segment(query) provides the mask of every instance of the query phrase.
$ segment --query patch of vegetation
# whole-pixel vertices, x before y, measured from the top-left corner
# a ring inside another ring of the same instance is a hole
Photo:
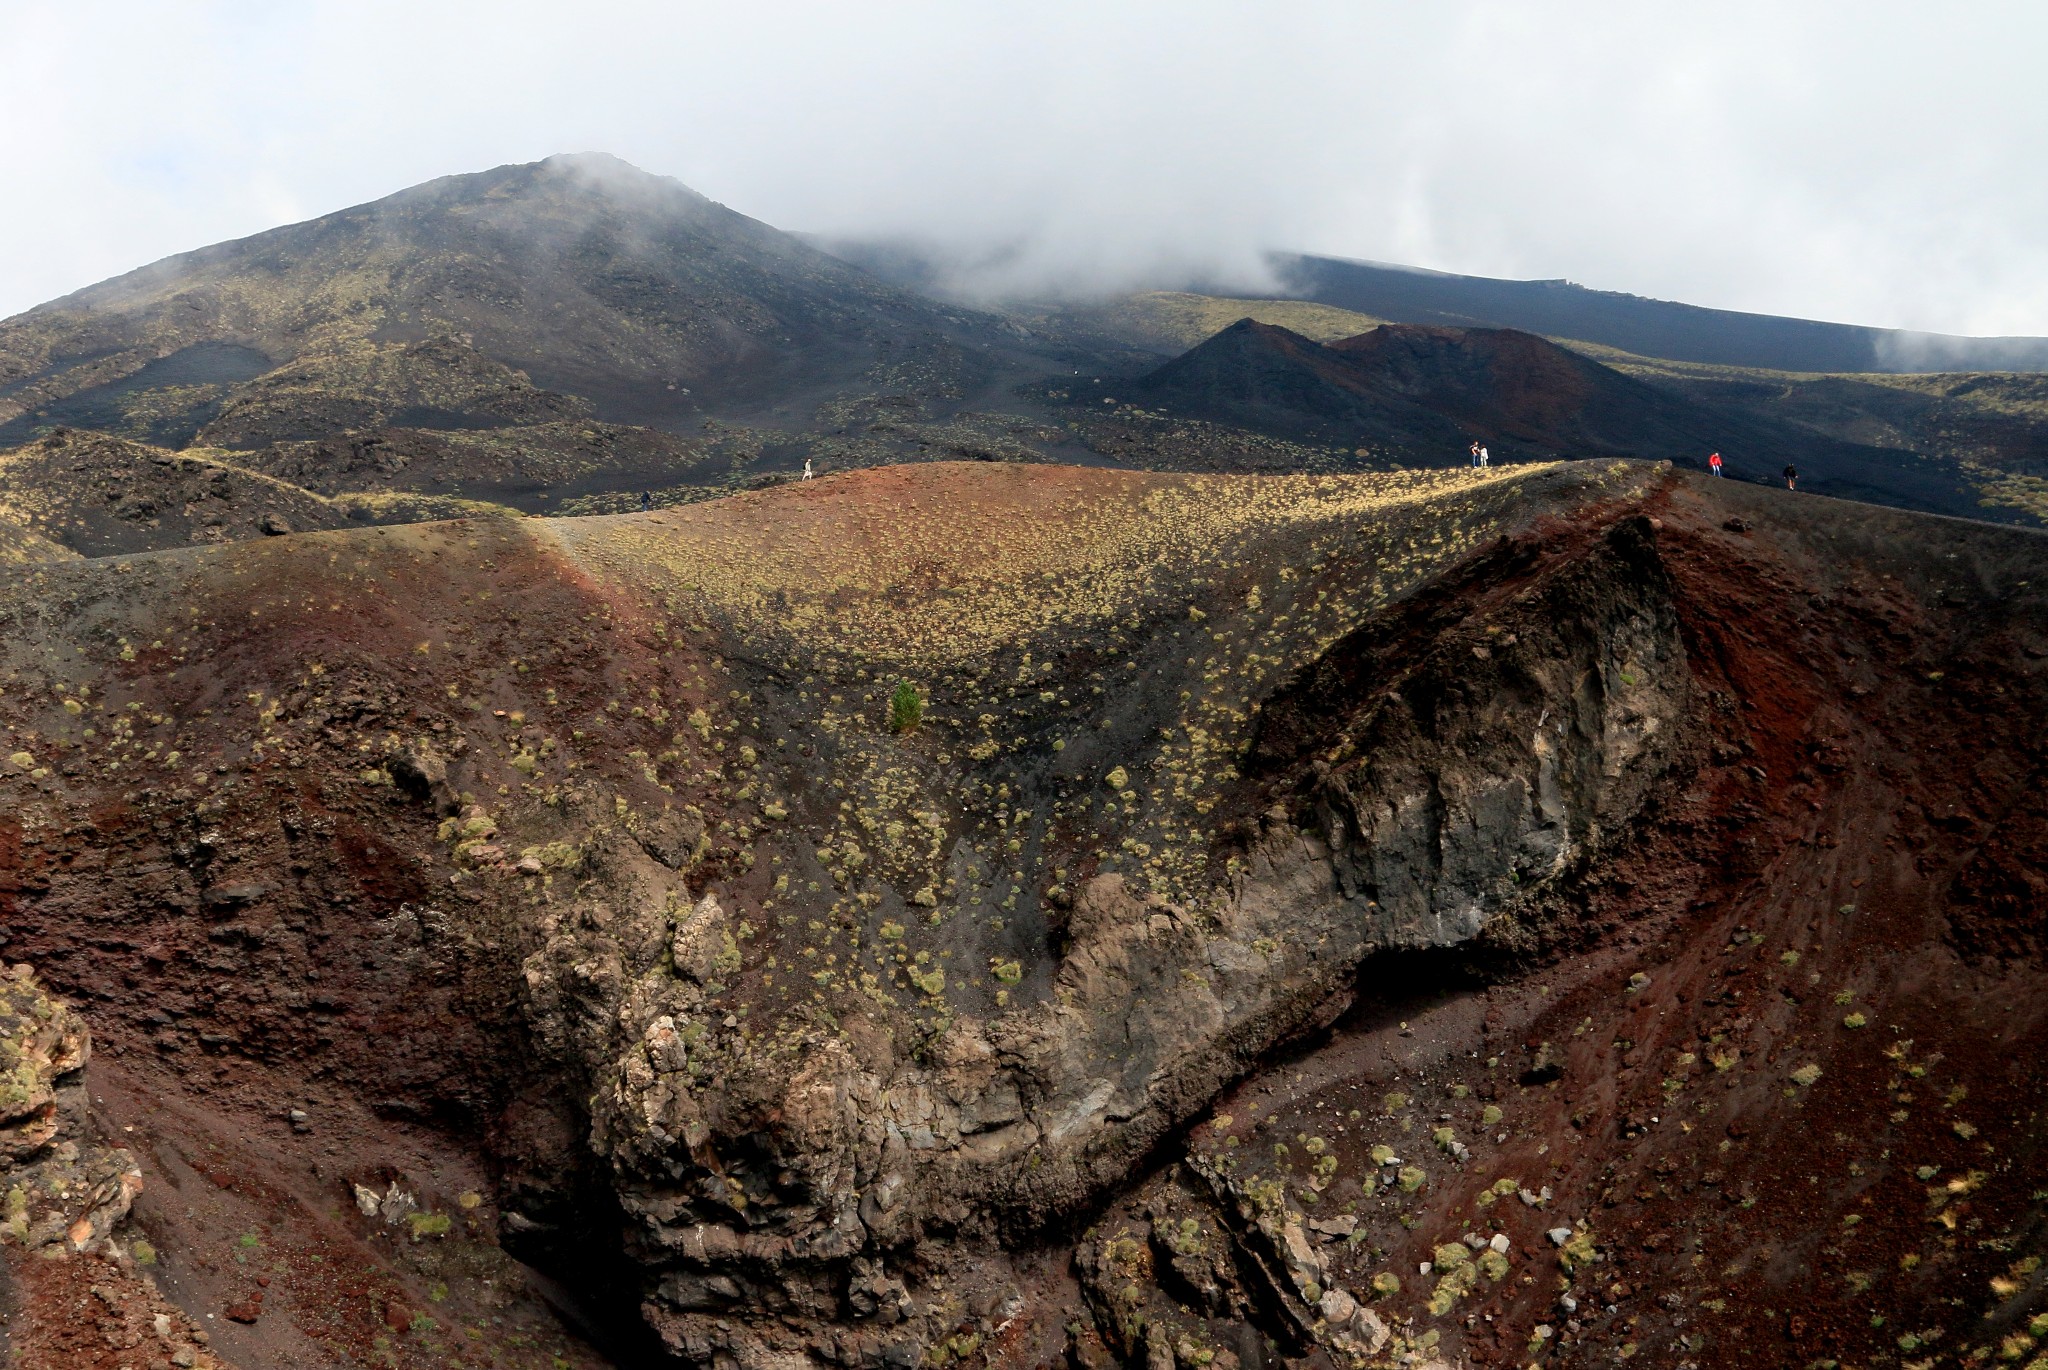
[[[924,700],[917,688],[909,682],[900,682],[891,695],[889,711],[889,725],[892,732],[907,733],[915,730],[921,723],[924,712]]]

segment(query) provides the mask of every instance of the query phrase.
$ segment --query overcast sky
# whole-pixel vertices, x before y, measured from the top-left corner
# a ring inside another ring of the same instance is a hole
[[[386,0],[0,0],[0,133],[8,208],[0,217],[0,316],[170,253],[355,204],[434,176],[576,150],[607,150],[780,227],[849,234],[920,233],[969,253],[1015,245],[1008,282],[1034,287],[1170,283],[1193,272],[1256,284],[1262,249],[1293,248],[1495,276],[1544,277],[1723,307],[1952,332],[2048,334],[2047,6],[2036,4],[1633,4],[1083,3],[785,4]]]

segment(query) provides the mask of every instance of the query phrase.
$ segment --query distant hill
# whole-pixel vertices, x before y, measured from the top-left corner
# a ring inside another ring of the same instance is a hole
[[[331,502],[287,482],[191,453],[177,453],[95,433],[65,430],[0,456],[0,521],[89,558],[346,526],[349,516]]]
[[[1018,385],[1118,365],[1141,353],[1104,337],[1088,343],[906,290],[662,177],[588,153],[442,178],[352,209],[176,256],[0,321],[0,453],[69,429],[230,462],[348,502],[351,517],[416,518],[469,501],[513,501],[526,512],[595,511],[681,501],[818,466],[827,470],[942,455],[1020,450],[1016,436],[1043,428],[1004,410]]]
[[[1954,463],[1891,448],[1862,446],[1739,407],[1711,404],[1621,372],[1534,335],[1512,330],[1389,325],[1325,345],[1279,327],[1245,319],[1123,388],[1172,412],[1364,450],[1412,465],[1456,465],[1474,440],[1486,444],[1496,459],[1627,456],[1701,464],[1709,451],[1722,451],[1732,476],[1771,479],[1788,463],[1798,465],[1809,488],[1880,503],[1981,517],[1978,492]]]
[[[1883,372],[2048,370],[2048,338],[1974,338],[1884,329],[1716,309],[1591,289],[1563,280],[1511,281],[1321,256],[1277,254],[1271,259],[1290,296],[1399,322],[1474,327],[1502,327],[1601,344],[1645,356],[1680,361],[1804,372]]]
[[[1475,439],[1505,454],[1536,456],[1675,455],[1714,448],[1719,422],[1705,407],[1536,337],[1519,331],[1388,325],[1322,345],[1284,328],[1247,319],[1234,324],[1126,389],[1185,411],[1259,427],[1371,445],[1397,445],[1419,460],[1455,458]]]

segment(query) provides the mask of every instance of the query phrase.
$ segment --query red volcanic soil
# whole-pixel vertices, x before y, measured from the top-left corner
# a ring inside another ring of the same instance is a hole
[[[2048,1057],[2048,537],[1667,474],[1644,501],[1556,511],[1526,534],[1536,546],[1571,550],[1625,524],[1640,531],[1671,583],[1698,700],[1689,768],[1625,844],[1543,917],[1459,950],[1374,956],[1328,1036],[1274,1054],[1185,1135],[1196,1156],[1229,1150],[1293,1185],[1318,1153],[1339,1161],[1313,1211],[1354,1221],[1321,1249],[1341,1283],[1365,1297],[1377,1272],[1401,1278],[1373,1307],[1442,1356],[1476,1366],[2027,1364],[2048,1278],[2041,1062]],[[8,961],[28,961],[82,1007],[100,1045],[89,1078],[103,1132],[135,1152],[148,1180],[134,1223],[159,1254],[152,1278],[230,1362],[252,1366],[632,1365],[631,1308],[585,1307],[511,1259],[507,1246],[601,1293],[611,1270],[585,1263],[616,1219],[583,1161],[579,1117],[520,1020],[522,877],[508,861],[456,862],[440,825],[517,785],[516,758],[544,749],[573,812],[578,772],[655,811],[712,794],[664,791],[623,758],[692,740],[619,699],[654,699],[679,718],[749,681],[707,635],[663,637],[549,534],[465,523],[275,541],[194,558],[133,558],[118,574],[46,568],[41,592],[116,669],[79,693],[84,667],[0,643],[0,719],[40,749],[0,787],[0,928]],[[866,473],[626,522],[650,534],[708,519],[761,542],[827,540],[883,510],[970,521],[1136,496],[1163,478],[1117,472],[926,466]],[[90,1263],[11,1260],[21,1364],[140,1367],[115,1353]],[[1021,1365],[1052,1357],[1079,1308],[1057,1232],[1031,1275],[1034,1308],[993,1351]],[[1506,1237],[1508,1272],[1429,1321],[1422,1264],[1465,1235]],[[1231,813],[1297,803],[1307,774],[1247,779]],[[1147,1186],[1187,1177],[1168,1153],[1094,1224],[1138,1221]],[[397,736],[431,738],[470,794],[408,761]],[[1429,1173],[1414,1192],[1380,1181],[1379,1144]],[[1320,1357],[1267,1328],[1231,1354]],[[69,698],[94,742],[46,746]],[[716,838],[706,870],[738,860],[736,839]],[[1547,1231],[1571,1229],[1570,1269]]]
[[[1614,374],[1544,339],[1517,331],[1388,326],[1330,344],[1330,348],[1386,387],[1446,411],[1457,411],[1475,425],[1529,441],[1553,441],[1582,422],[1584,408],[1602,397],[1599,381]]]
[[[2041,1062],[2048,1057],[2048,976],[2042,963],[2048,620],[2041,615],[2042,539],[1931,521],[1680,482],[1649,503],[1707,713],[1708,754],[1626,857],[1589,876],[1583,904],[1500,952],[1392,956],[1362,969],[1356,1006],[1327,1041],[1276,1062],[1219,1102],[1192,1149],[1249,1156],[1308,1135],[1326,1138],[1344,1176],[1374,1175],[1371,1146],[1389,1143],[1403,1160],[1441,1160],[1434,1129],[1452,1128],[1471,1159],[1412,1195],[1342,1180],[1324,1196],[1328,1211],[1356,1210],[1359,1238],[1328,1247],[1347,1288],[1366,1290],[1382,1267],[1423,1292],[1434,1247],[1505,1233],[1511,1274],[1459,1304],[1439,1348],[1478,1365],[1731,1365],[1927,1365],[2021,1357],[2041,1333],[2044,1184]],[[1548,1230],[1584,1226],[1600,1261],[1568,1272]]]
[[[578,1178],[558,1153],[576,1144],[547,1106],[557,1081],[534,1068],[516,1019],[517,938],[509,874],[453,869],[436,827],[458,799],[446,784],[362,783],[358,772],[390,764],[398,732],[434,740],[452,761],[481,746],[494,784],[521,729],[493,697],[493,682],[545,670],[564,708],[588,714],[592,751],[611,746],[604,700],[654,668],[585,582],[515,528],[481,522],[227,548],[225,562],[185,553],[89,569],[42,589],[118,660],[100,677],[13,641],[0,707],[42,774],[0,760],[0,925],[10,959],[35,962],[85,1014],[97,1043],[88,1079],[107,1137],[135,1152],[147,1179],[135,1225],[159,1253],[150,1277],[193,1317],[227,1361],[241,1366],[492,1365],[554,1370],[610,1364],[554,1309],[560,1294],[501,1250],[508,1196],[538,1212],[520,1164],[538,1149],[549,1195],[574,1213]],[[355,1186],[384,1190],[396,1178],[413,1203],[392,1217],[359,1212]],[[59,698],[83,699],[96,736],[64,736]],[[543,1213],[525,1235],[558,1235],[563,1222]],[[458,932],[436,906],[463,910]],[[475,1141],[494,1135],[488,1163]]]

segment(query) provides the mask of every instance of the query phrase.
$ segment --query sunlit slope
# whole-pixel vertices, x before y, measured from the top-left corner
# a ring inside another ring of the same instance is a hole
[[[531,525],[594,569],[713,611],[737,633],[787,652],[857,657],[902,668],[966,663],[1041,634],[1074,634],[1107,627],[1168,595],[1186,611],[1247,594],[1271,574],[1286,579],[1341,555],[1360,568],[1354,611],[1471,549],[1535,503],[1641,479],[1644,468],[1524,466],[1506,472],[1434,471],[1327,477],[1190,476],[1080,468],[1056,470],[949,463],[868,472],[629,519],[541,520]]]
[[[1097,305],[1073,306],[1061,312],[1072,322],[1090,326],[1120,342],[1164,353],[1178,353],[1196,345],[1242,319],[1280,326],[1322,343],[1354,336],[1386,321],[1373,316],[1306,300],[1242,298],[1183,292],[1151,291],[1116,297]]]

